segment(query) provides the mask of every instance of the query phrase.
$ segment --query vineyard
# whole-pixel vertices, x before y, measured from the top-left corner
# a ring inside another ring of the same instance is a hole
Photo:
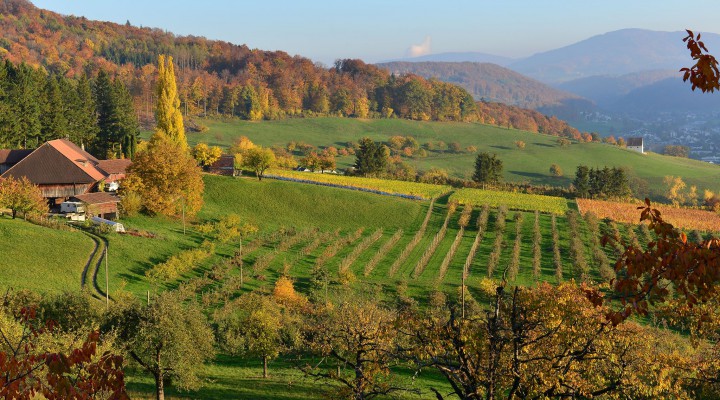
[[[720,230],[720,214],[715,212],[695,209],[690,209],[678,208],[667,205],[660,205],[654,204],[652,208],[657,208],[665,221],[670,223],[677,227],[689,230],[698,230],[708,232],[716,232]],[[595,214],[599,219],[608,218],[618,222],[627,223],[639,223],[639,213],[637,209],[642,203],[628,203],[596,200],[584,199],[577,199],[578,208],[583,214],[589,212]]]
[[[491,207],[496,207],[505,206],[512,210],[527,211],[533,211],[537,210],[544,213],[550,213],[558,215],[562,215],[568,210],[567,201],[563,198],[539,195],[488,190],[464,188],[456,191],[450,196],[450,201],[454,201],[460,204],[465,204],[476,206],[488,205]]]
[[[447,193],[452,189],[449,186],[403,181],[347,176],[342,175],[281,170],[271,170],[264,176],[271,178],[306,183],[310,183],[334,187],[367,191],[379,194],[392,195],[414,199],[431,199]]]
[[[175,287],[190,279],[197,279],[233,257],[237,258],[226,278],[214,283],[209,296],[232,296],[229,287],[243,291],[270,286],[281,276],[291,277],[300,291],[309,294],[321,290],[338,291],[345,287],[382,287],[382,296],[392,296],[400,282],[409,295],[425,298],[433,291],[455,293],[465,274],[471,293],[482,278],[507,279],[522,285],[542,281],[555,282],[567,280],[603,282],[613,278],[612,264],[621,250],[621,244],[602,246],[600,238],[605,235],[643,248],[653,237],[645,225],[630,225],[606,219],[601,215],[585,214],[585,205],[581,204],[580,211],[569,211],[564,199],[528,195],[520,196],[488,191],[461,189],[430,201],[418,201],[326,187],[273,180],[264,181],[206,177],[208,193],[205,218],[222,213],[238,213],[240,220],[255,223],[261,230],[244,238],[239,252],[239,242],[218,243],[215,256],[199,259],[197,268],[191,271],[181,268],[176,278],[173,274],[162,286]],[[111,292],[127,282],[126,288],[141,295],[155,278],[148,263],[140,263],[129,256],[133,251],[153,244],[167,246],[169,241],[120,236],[111,236],[110,246],[116,253],[115,269],[110,278]],[[195,238],[176,236],[175,229],[158,235],[185,240],[182,252],[201,254],[206,236],[194,234]],[[155,266],[173,262],[173,255],[180,252],[165,252],[152,257]],[[254,194],[264,191],[261,196],[274,199],[243,215],[245,208],[254,206]],[[468,198],[471,193],[475,203],[455,201]],[[501,203],[503,194],[514,202]],[[480,203],[481,198],[492,198],[494,202]],[[133,224],[146,224],[147,220],[132,220]],[[631,212],[638,219],[639,212],[632,206]],[[242,278],[238,265],[243,265]]]

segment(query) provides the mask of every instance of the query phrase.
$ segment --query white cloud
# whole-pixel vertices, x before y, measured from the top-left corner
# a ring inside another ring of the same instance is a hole
[[[427,36],[424,41],[420,44],[415,44],[410,46],[408,50],[408,55],[411,57],[416,57],[428,54],[431,52],[431,37]]]

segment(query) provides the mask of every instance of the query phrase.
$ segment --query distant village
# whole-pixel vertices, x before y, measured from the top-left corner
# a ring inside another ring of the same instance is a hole
[[[705,114],[699,114],[688,112],[684,113],[664,114],[653,121],[644,121],[637,119],[622,119],[598,112],[582,114],[585,121],[608,126],[622,125],[628,127],[626,131],[607,130],[617,136],[624,136],[643,137],[646,151],[661,153],[666,145],[677,145],[689,147],[691,158],[711,163],[720,164],[720,114],[711,115]]]

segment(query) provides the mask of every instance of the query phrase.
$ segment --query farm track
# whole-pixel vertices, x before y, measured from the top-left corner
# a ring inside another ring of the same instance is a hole
[[[102,300],[107,295],[99,286],[97,280],[97,275],[102,264],[104,255],[108,245],[108,243],[106,239],[94,234],[81,230],[81,232],[92,239],[95,245],[81,275],[81,288],[85,288],[88,283],[88,275],[91,271],[92,267],[92,287],[95,291],[91,294],[96,298]]]
[[[87,236],[90,237],[94,244],[94,247],[90,254],[90,255],[83,269],[81,276],[81,289],[85,288],[88,272],[95,258],[98,253],[98,250],[100,246],[100,242],[97,237],[82,230],[78,230]]]

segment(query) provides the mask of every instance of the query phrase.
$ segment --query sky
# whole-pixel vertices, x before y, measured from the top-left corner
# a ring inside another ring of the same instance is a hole
[[[355,1],[333,0],[209,0],[199,1],[173,0],[30,0],[38,7],[69,15],[84,16],[90,19],[158,28],[180,35],[202,36],[264,50],[281,50],[293,55],[300,55],[328,65],[341,58],[360,58],[367,62],[449,52],[480,52],[515,58],[520,58],[571,44],[595,35],[626,28],[638,28],[662,31],[680,31],[687,28],[695,31],[720,33],[720,1],[714,0],[530,0],[365,0]]]

